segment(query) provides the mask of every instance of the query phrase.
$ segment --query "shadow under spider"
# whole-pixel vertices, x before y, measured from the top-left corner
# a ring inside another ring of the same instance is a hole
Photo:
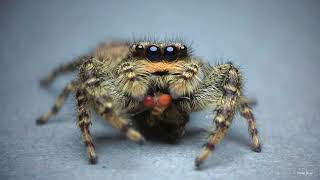
[[[187,129],[185,135],[179,139],[180,140],[174,142],[168,141],[160,136],[152,135],[145,136],[147,143],[150,142],[162,144],[173,144],[171,145],[178,144],[182,140],[187,140],[196,139],[194,138],[199,137],[200,134],[206,130],[198,128],[194,128],[192,129]],[[116,143],[122,141],[129,141],[127,137],[124,135],[120,133],[115,132],[114,134],[109,133],[107,134],[102,134],[93,136],[95,144],[103,144]]]

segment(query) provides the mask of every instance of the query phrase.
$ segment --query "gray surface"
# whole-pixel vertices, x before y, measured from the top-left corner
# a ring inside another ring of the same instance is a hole
[[[320,87],[319,83],[320,47],[319,1],[267,1],[259,3],[255,1],[219,2],[181,2],[158,1],[151,2],[133,1],[112,3],[84,1],[80,3],[60,2],[2,1],[0,15],[0,102],[1,116],[0,139],[0,179],[112,179],[183,179],[241,179],[245,178],[252,179],[319,179],[320,173],[320,141],[319,137],[320,111]],[[201,134],[210,122],[210,112],[194,113],[186,136],[178,146],[149,141],[145,146],[139,146],[131,142],[95,117],[92,130],[99,159],[99,164],[94,166],[88,165],[84,146],[81,142],[76,124],[74,103],[71,97],[60,114],[47,125],[42,127],[35,126],[34,119],[50,108],[56,96],[71,77],[61,78],[48,90],[39,88],[37,80],[47,74],[53,67],[89,50],[102,40],[118,38],[129,38],[133,35],[140,36],[147,34],[163,37],[181,36],[192,42],[197,53],[212,63],[217,58],[231,58],[235,64],[240,65],[245,77],[247,95],[259,99],[259,106],[254,109],[264,149],[261,154],[250,151],[246,122],[237,116],[229,133],[206,163],[202,171],[194,171],[194,159],[204,141]]]

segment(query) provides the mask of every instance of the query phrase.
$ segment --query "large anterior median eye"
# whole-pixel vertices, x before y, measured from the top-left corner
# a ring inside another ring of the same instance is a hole
[[[161,59],[161,51],[159,47],[155,45],[153,45],[149,46],[146,50],[146,57],[150,60],[157,60]]]
[[[169,46],[165,47],[165,53],[164,51],[165,57],[165,59],[169,60],[173,60],[177,59],[178,55],[177,48],[174,46]]]

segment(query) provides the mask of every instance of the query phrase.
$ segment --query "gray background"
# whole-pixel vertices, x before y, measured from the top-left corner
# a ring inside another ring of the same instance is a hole
[[[320,53],[320,5],[319,1],[248,1],[113,1],[89,1],[9,1],[1,1],[0,20],[0,106],[1,114],[0,137],[0,179],[112,179],[214,179],[218,178],[229,179],[286,179],[290,177],[294,179],[319,179],[320,173],[320,135],[319,131],[320,111],[319,77]],[[213,63],[220,59],[230,59],[236,64],[240,66],[245,78],[247,95],[258,99],[259,105],[254,109],[260,134],[263,144],[263,150],[260,154],[251,151],[246,122],[241,118],[236,118],[228,134],[205,164],[201,171],[194,170],[194,159],[204,141],[202,133],[211,122],[209,111],[193,114],[186,136],[178,145],[169,145],[164,143],[148,141],[145,146],[139,146],[129,141],[121,134],[100,121],[98,117],[94,118],[92,130],[99,160],[98,164],[94,166],[88,164],[84,145],[82,144],[76,124],[75,108],[73,98],[69,99],[60,114],[54,118],[45,126],[37,127],[34,122],[35,118],[50,108],[62,88],[71,77],[59,78],[49,90],[41,89],[38,85],[38,80],[49,72],[56,66],[92,49],[100,41],[120,38],[125,39],[135,36],[141,37],[146,34],[157,37],[181,37],[193,42],[195,54]]]

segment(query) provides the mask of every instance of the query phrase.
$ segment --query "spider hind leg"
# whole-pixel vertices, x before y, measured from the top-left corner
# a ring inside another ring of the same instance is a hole
[[[94,146],[92,142],[92,139],[90,134],[89,127],[91,124],[90,117],[90,112],[88,106],[88,100],[83,91],[83,90],[79,88],[76,93],[76,97],[78,114],[78,125],[80,129],[82,140],[85,145],[86,145],[87,153],[89,158],[89,162],[92,164],[96,164],[97,162],[97,158]]]
[[[80,65],[84,62],[87,57],[88,56],[82,56],[75,59],[69,63],[63,64],[54,69],[49,75],[45,77],[40,80],[40,86],[44,87],[48,87],[59,75],[68,74],[66,73],[72,72],[78,69]]]
[[[76,87],[77,87],[77,83],[76,81],[72,81],[65,87],[61,93],[56,99],[55,103],[52,107],[50,111],[47,112],[42,115],[36,120],[36,124],[39,125],[41,125],[47,123],[49,119],[50,118],[58,113],[64,104],[65,101],[71,92],[75,91]]]

